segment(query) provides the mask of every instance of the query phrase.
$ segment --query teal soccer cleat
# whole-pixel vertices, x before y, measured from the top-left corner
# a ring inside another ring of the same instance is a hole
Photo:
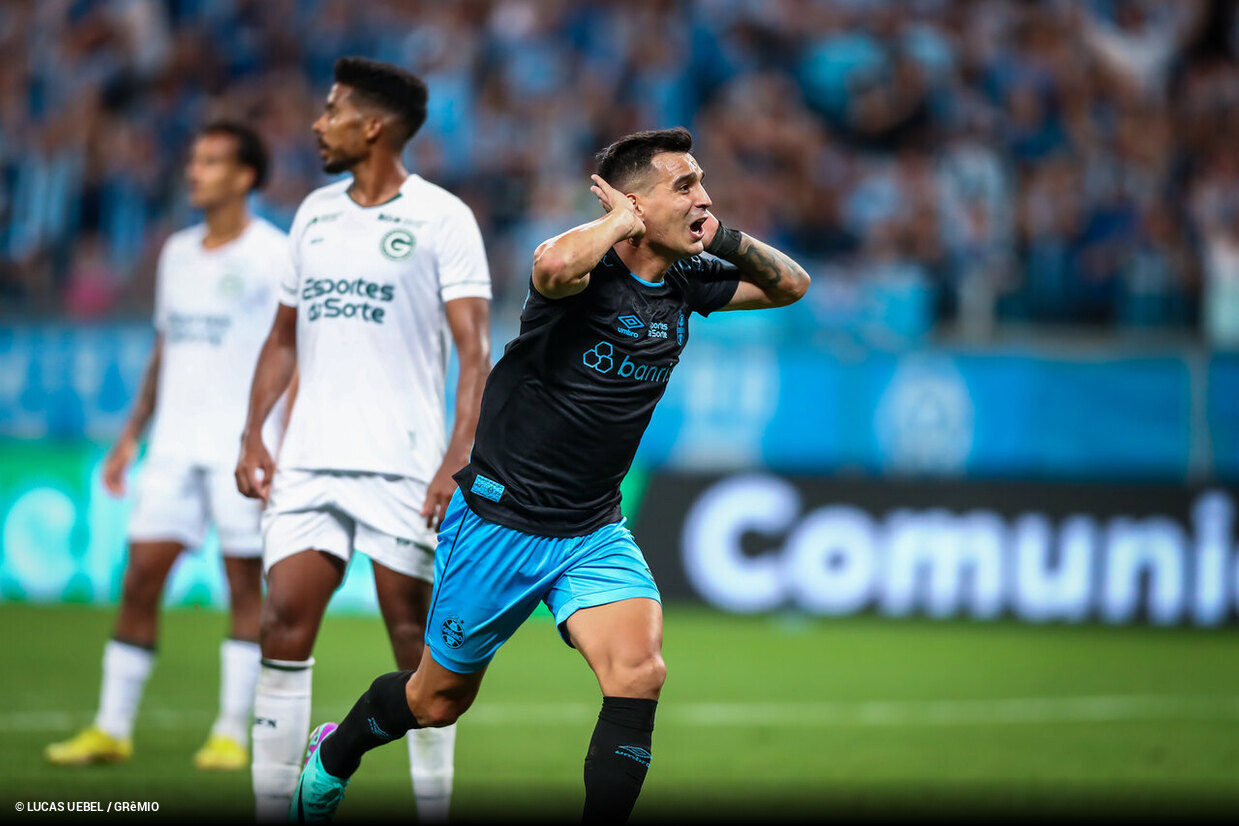
[[[349,779],[339,779],[327,772],[322,765],[319,748],[326,737],[337,728],[337,724],[329,722],[319,725],[311,734],[308,742],[305,763],[289,806],[288,821],[294,823],[317,822],[330,822],[343,797]]]

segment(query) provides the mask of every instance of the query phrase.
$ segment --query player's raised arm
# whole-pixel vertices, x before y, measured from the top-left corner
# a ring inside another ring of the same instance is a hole
[[[137,443],[154,413],[158,390],[158,379],[163,350],[163,335],[158,331],[144,372],[141,386],[133,407],[121,433],[105,458],[103,480],[106,489],[115,496],[122,496],[125,492],[125,473],[137,452]]]
[[[796,261],[779,250],[740,231],[723,226],[712,214],[706,224],[706,251],[717,257],[734,265],[740,282],[731,301],[720,309],[727,310],[761,309],[785,306],[794,303],[804,296],[810,284],[810,276]]]
[[[533,284],[540,294],[551,299],[567,297],[581,292],[589,284],[589,274],[610,248],[622,240],[640,238],[646,229],[631,198],[615,189],[597,174],[590,176],[595,184],[590,188],[607,212],[603,217],[576,227],[543,242],[536,248],[533,269]]]
[[[235,473],[238,489],[244,496],[266,500],[269,493],[274,470],[274,463],[262,439],[263,424],[278,400],[288,387],[296,368],[296,336],[297,308],[279,303],[272,327],[260,353],[251,387],[246,423],[241,438],[241,451]]]

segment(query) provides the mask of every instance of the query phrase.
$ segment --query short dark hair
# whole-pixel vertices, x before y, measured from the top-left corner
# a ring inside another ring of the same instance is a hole
[[[598,174],[610,185],[622,191],[638,177],[650,169],[652,160],[657,154],[665,152],[689,152],[692,147],[692,135],[685,127],[675,127],[670,129],[641,131],[621,138],[597,154]]]
[[[259,190],[267,180],[269,160],[265,145],[256,131],[243,123],[229,120],[215,120],[202,127],[198,132],[199,137],[209,135],[225,135],[233,138],[236,144],[236,159],[239,164],[252,168],[253,180],[250,190]]]
[[[361,57],[342,57],[334,65],[335,82],[350,86],[358,96],[386,112],[395,116],[402,127],[401,132],[395,135],[396,141],[401,146],[415,134],[425,122],[427,113],[428,90],[425,82],[412,73],[392,64]]]

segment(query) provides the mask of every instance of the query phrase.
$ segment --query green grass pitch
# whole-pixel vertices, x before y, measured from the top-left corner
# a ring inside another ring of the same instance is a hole
[[[1239,812],[1239,646],[1232,630],[1025,626],[1012,623],[898,621],[876,618],[730,617],[690,606],[667,607],[665,653],[670,675],[660,704],[652,767],[633,821],[926,819],[1056,817],[1082,812],[1096,818],[1223,816]],[[18,801],[159,801],[160,815],[130,815],[126,818],[246,821],[252,814],[249,774],[202,774],[190,762],[213,717],[218,688],[218,645],[226,621],[218,612],[182,610],[165,613],[158,661],[138,720],[134,759],[123,765],[60,770],[43,764],[42,747],[88,722],[96,704],[102,646],[111,629],[112,610],[79,606],[43,607],[0,604],[4,659],[0,674],[0,809],[9,820]],[[453,819],[554,822],[578,819],[582,797],[581,764],[599,702],[595,683],[580,657],[561,643],[548,616],[536,615],[493,662],[478,701],[459,726]],[[379,619],[331,616],[317,642],[313,722],[340,718],[373,677],[392,666]],[[368,754],[338,814],[338,821],[415,822],[404,744],[399,743]]]

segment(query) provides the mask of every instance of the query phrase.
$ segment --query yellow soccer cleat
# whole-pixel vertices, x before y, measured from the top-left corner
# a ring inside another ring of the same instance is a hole
[[[235,771],[249,768],[249,753],[245,746],[233,738],[218,734],[211,734],[204,746],[194,754],[194,764],[198,769],[208,771]]]
[[[54,765],[65,766],[78,766],[102,763],[124,762],[131,757],[133,749],[131,740],[113,737],[96,726],[92,725],[70,739],[62,742],[50,744],[45,748],[44,754],[47,761]]]

